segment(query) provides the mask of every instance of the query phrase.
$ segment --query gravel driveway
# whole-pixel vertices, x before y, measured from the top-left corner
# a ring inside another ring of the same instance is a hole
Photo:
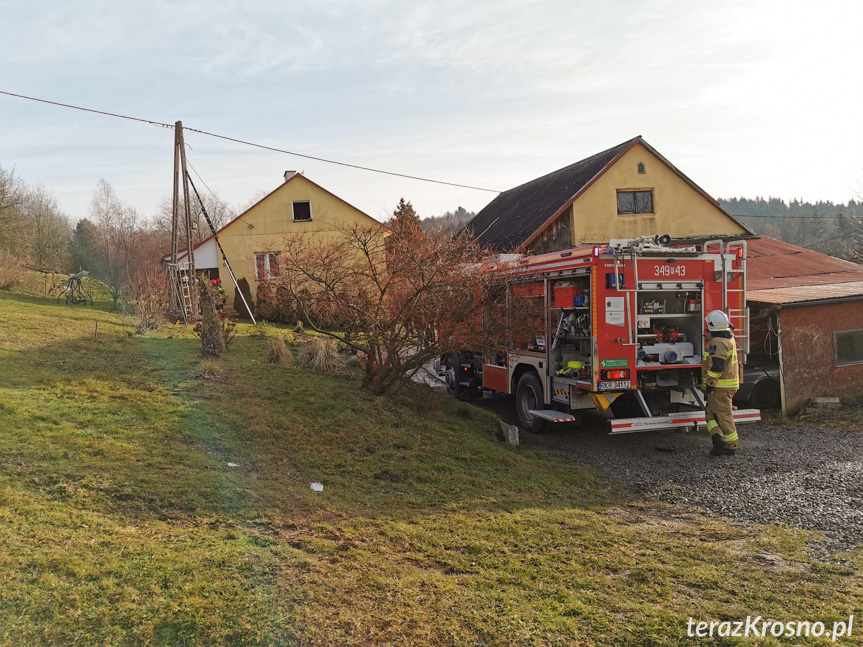
[[[682,503],[739,521],[761,523],[782,522],[794,527],[825,532],[829,540],[812,545],[819,557],[827,558],[830,553],[863,543],[863,432],[837,429],[756,423],[739,425],[740,449],[734,457],[709,457],[710,441],[705,431],[693,432],[670,430],[611,436],[607,433],[603,419],[586,414],[582,425],[561,424],[542,435],[520,432],[522,446],[551,448],[572,462],[618,480],[640,492],[671,503]],[[512,397],[495,395],[473,403],[496,414],[507,423],[518,424]],[[863,423],[863,408],[858,405],[859,417]]]

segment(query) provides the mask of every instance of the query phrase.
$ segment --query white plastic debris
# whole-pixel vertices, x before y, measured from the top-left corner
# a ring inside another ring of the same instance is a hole
[[[310,485],[311,490],[319,492],[322,492],[324,488],[323,484],[318,482],[311,482]]]
[[[236,463],[231,462],[227,462],[226,465],[231,468],[238,467],[238,464]]]

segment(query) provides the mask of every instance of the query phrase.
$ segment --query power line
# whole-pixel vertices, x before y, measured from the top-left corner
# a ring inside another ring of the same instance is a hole
[[[737,218],[770,218],[778,220],[797,219],[825,220],[830,219],[837,219],[841,216],[836,215],[832,216],[821,215],[817,216],[791,215],[784,216],[778,215],[775,216],[771,215],[752,215],[732,214]],[[853,218],[860,215],[852,212],[852,214],[843,214],[844,217],[849,218]]]
[[[805,249],[809,249],[812,247],[820,245],[824,243],[843,238],[848,238],[848,231],[846,233],[808,245],[803,247]],[[857,227],[852,223],[851,227],[852,226],[857,233],[863,233],[863,228]]]
[[[220,205],[231,215],[234,217],[237,217],[235,213],[234,214],[234,209],[225,204],[212,189],[211,189],[191,163],[187,160],[187,166],[192,169],[192,170],[199,179],[204,187],[207,189],[216,201]]]
[[[186,164],[192,170],[219,205],[221,205],[234,220],[239,220],[248,225],[251,229],[254,225],[245,221],[241,216],[245,211],[238,215],[233,208],[224,203],[219,197],[208,185],[203,178],[194,167],[187,159]],[[200,196],[198,196],[198,197],[200,201]]]
[[[800,246],[804,249],[811,249],[811,248],[822,244],[828,242],[842,238],[848,238],[847,234],[842,234],[844,235],[837,236],[804,246]]]
[[[491,189],[455,183],[377,169],[295,152],[256,143],[210,132],[183,126],[184,130],[219,139],[261,149],[340,166],[408,179],[486,192],[499,193],[501,191]],[[13,97],[86,112],[144,123],[165,128],[173,129],[174,125],[147,119],[140,118],[58,102],[23,95],[0,90],[0,94]]]
[[[37,98],[13,93],[0,90],[0,94],[23,99],[71,109],[124,119],[145,123],[152,125],[174,129],[173,125],[163,123],[151,120],[134,117],[93,109]]]
[[[496,190],[431,179],[372,168],[294,152],[221,135],[184,126],[185,130],[196,133],[245,145],[258,148],[336,165],[404,178],[456,187],[495,193],[500,193],[500,190]]]

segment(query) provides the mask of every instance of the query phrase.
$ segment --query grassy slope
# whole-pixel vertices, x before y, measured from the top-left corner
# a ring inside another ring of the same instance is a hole
[[[0,644],[309,644],[668,645],[693,643],[685,635],[687,618],[714,620],[760,615],[781,620],[840,621],[861,608],[860,553],[848,556],[848,566],[813,564],[803,549],[807,534],[777,527],[743,528],[613,492],[588,474],[545,455],[512,448],[497,441],[493,417],[424,389],[392,401],[369,399],[354,382],[261,363],[263,340],[246,333],[218,365],[223,376],[203,380],[197,342],[182,327],[143,337],[128,337],[118,317],[103,307],[61,306],[36,296],[0,295]],[[310,480],[324,483],[322,494],[309,490]]]

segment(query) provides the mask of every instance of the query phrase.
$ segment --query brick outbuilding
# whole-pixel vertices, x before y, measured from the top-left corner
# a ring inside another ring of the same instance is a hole
[[[779,364],[783,413],[792,413],[802,408],[814,397],[833,396],[845,401],[863,401],[863,268],[859,265],[766,237],[750,241],[747,268],[747,299],[750,309],[750,357],[772,359]]]

